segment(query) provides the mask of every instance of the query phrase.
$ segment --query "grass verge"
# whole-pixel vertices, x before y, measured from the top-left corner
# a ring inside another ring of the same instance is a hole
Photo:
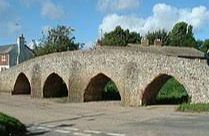
[[[5,114],[0,112],[0,136],[24,136],[24,135],[26,132],[26,128],[24,124],[23,124],[18,120]]]
[[[201,103],[194,104],[184,103],[180,105],[179,106],[177,109],[177,111],[186,112],[209,112],[209,103],[205,104]]]

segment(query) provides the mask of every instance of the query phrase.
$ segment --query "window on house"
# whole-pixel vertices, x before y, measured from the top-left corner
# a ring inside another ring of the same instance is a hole
[[[1,71],[4,71],[8,69],[5,67],[1,67]]]
[[[6,61],[6,55],[4,53],[1,57],[1,61],[4,62]]]

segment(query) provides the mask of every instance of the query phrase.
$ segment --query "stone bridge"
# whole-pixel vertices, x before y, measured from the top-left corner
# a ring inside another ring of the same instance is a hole
[[[147,103],[151,103],[156,96],[158,92],[165,82],[172,77],[173,77],[182,84],[183,84],[188,94],[191,98],[192,103],[209,103],[209,67],[198,59],[189,59],[170,56],[134,49],[129,49],[125,48],[101,48],[88,51],[79,51],[56,53],[44,56],[38,57],[18,65],[6,71],[0,73],[0,92],[7,92],[13,94],[29,94],[35,98],[44,98],[56,96],[58,94],[61,96],[67,95],[69,102],[79,102],[99,100],[101,99],[101,91],[109,80],[114,81],[119,91],[121,98],[121,103],[125,106],[138,106]],[[63,91],[61,90],[68,90],[60,93],[53,90]]]

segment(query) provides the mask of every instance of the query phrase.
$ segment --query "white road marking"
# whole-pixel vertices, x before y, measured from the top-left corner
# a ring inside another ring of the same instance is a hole
[[[91,134],[88,134],[75,132],[74,134],[73,132],[73,135],[78,136],[91,136]]]
[[[40,127],[42,126],[38,127],[37,128],[37,129],[46,130],[46,131],[50,131],[52,129],[45,127]]]
[[[85,133],[74,132],[73,135],[78,136],[92,136],[91,134],[100,134],[102,133],[101,131],[91,130],[84,130],[83,132]],[[64,128],[61,128],[65,130],[61,130],[59,129],[55,130],[55,132],[67,134],[71,133],[71,131],[79,131],[79,130],[78,128],[68,127],[62,127]],[[45,131],[50,131],[51,129],[47,127],[49,127],[56,127],[53,125],[46,125],[48,126],[46,127],[42,126],[36,127],[36,129],[47,130]],[[106,133],[107,136],[126,136],[125,134],[115,133]],[[88,134],[86,134],[87,132]],[[92,133],[90,134],[88,133]]]
[[[84,130],[85,134],[86,133],[99,134],[103,133],[101,131],[89,130]]]
[[[62,130],[55,130],[55,132],[67,134],[72,133],[70,131]]]
[[[113,133],[106,133],[106,135],[111,136],[125,136],[125,134]]]
[[[78,128],[68,127],[63,127],[63,129],[67,130],[78,131],[79,129]]]
[[[46,125],[46,127],[51,128],[53,128],[57,126],[58,125],[52,124],[48,125]]]
[[[37,127],[33,127],[35,126],[31,127],[30,127],[26,129],[30,131],[37,130]]]

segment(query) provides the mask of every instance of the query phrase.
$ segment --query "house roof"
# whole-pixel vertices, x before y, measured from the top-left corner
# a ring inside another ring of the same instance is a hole
[[[16,44],[10,44],[6,45],[0,46],[0,54],[2,54],[9,53],[14,47],[15,49]]]
[[[189,58],[204,58],[205,56],[206,55],[202,52],[194,48],[188,47],[181,47],[165,46],[160,47],[158,46],[145,46],[130,44],[130,47],[134,48],[142,52],[152,53],[156,54],[160,54],[168,56],[182,57]]]
[[[0,54],[2,54],[9,53],[12,49],[16,48],[14,47],[18,45],[16,44],[7,44],[9,45],[4,45],[0,46]],[[31,49],[26,45],[24,45],[26,48],[34,54],[35,54],[33,50]]]

